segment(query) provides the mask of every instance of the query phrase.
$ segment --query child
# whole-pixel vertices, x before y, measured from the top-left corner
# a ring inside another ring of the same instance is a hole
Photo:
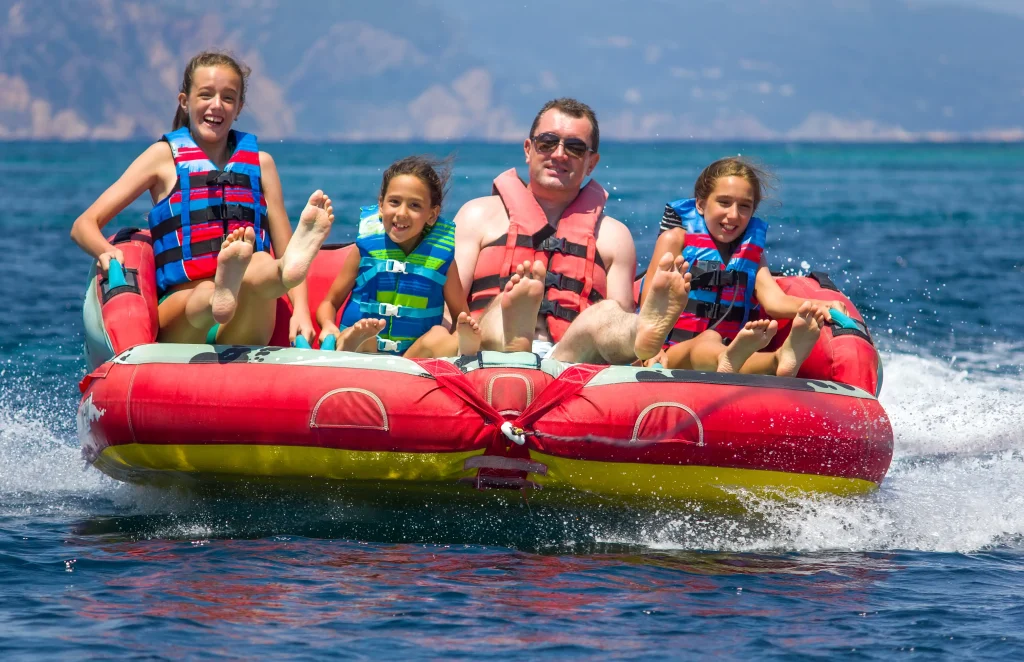
[[[692,276],[690,298],[668,339],[669,347],[657,358],[669,368],[795,376],[815,344],[824,321],[832,321],[828,308],[835,307],[845,314],[845,306],[837,302],[806,300],[785,294],[770,273],[763,251],[768,224],[753,215],[762,199],[762,172],[739,158],[725,158],[707,166],[696,180],[694,198],[668,204],[654,255],[668,253],[685,258]],[[756,353],[770,342],[779,328],[776,319],[793,319],[791,331],[783,345],[774,353]],[[648,269],[648,278],[653,277],[654,263]],[[762,311],[773,319],[758,319]]]
[[[450,333],[441,325],[445,303],[457,324],[459,353],[472,354],[479,350],[479,326],[469,315],[465,295],[454,259],[454,223],[439,217],[449,173],[445,168],[439,176],[432,160],[413,155],[393,163],[384,173],[377,205],[362,208],[356,250],[351,251],[317,311],[316,318],[322,329],[320,341],[334,335],[338,351],[384,352],[418,358],[445,355],[444,347],[450,346]],[[349,300],[343,311],[340,328],[335,323],[339,309],[347,296]]]
[[[75,221],[70,237],[108,271],[111,258],[124,263],[123,253],[105,239],[101,229],[146,190],[155,204],[147,217],[155,254],[159,324],[158,341],[266,345],[273,333],[277,298],[288,292],[294,305],[290,326],[291,340],[300,334],[311,341],[314,331],[309,312],[304,281],[312,260],[329,232],[334,217],[330,199],[319,190],[311,195],[293,236],[284,207],[274,159],[258,149],[256,136],[231,129],[243,107],[248,69],[228,55],[207,51],[192,58],[185,69],[172,131],[150,147]],[[268,252],[272,245],[279,259]]]

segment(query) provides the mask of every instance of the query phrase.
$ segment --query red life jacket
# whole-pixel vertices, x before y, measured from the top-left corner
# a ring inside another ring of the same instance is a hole
[[[562,215],[556,227],[550,225],[544,212],[532,194],[519,178],[514,168],[497,176],[493,184],[494,194],[499,195],[508,213],[509,228],[507,233],[480,251],[469,296],[470,311],[478,316],[503,289],[517,265],[527,261],[539,260],[547,266],[545,298],[538,314],[545,317],[552,340],[559,341],[571,322],[589,305],[607,297],[606,270],[596,248],[595,228],[602,216],[608,193],[593,179],[584,187]]]

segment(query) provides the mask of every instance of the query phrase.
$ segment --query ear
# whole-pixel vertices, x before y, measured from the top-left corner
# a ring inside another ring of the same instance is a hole
[[[523,149],[524,147],[524,153],[525,161],[529,164],[530,156],[530,150],[532,142],[528,137],[524,142]]]
[[[178,103],[180,108],[187,112],[188,111],[187,104],[187,95],[184,93],[179,93],[178,98]]]
[[[427,225],[432,227],[435,224],[439,217],[440,211],[440,206],[435,206],[431,208],[431,217],[427,221]]]
[[[706,200],[697,198],[695,202],[695,206],[698,212],[702,216],[704,216],[706,204]]]
[[[587,168],[586,175],[590,176],[593,171],[596,167],[600,160],[600,154],[596,152],[589,155],[589,164]]]

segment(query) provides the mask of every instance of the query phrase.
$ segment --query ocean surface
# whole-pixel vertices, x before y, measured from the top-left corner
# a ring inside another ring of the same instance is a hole
[[[701,167],[717,157],[741,153],[769,165],[777,181],[760,214],[771,222],[769,258],[774,269],[828,271],[864,313],[883,354],[886,379],[881,397],[896,434],[895,458],[880,491],[864,498],[811,498],[785,503],[750,501],[740,516],[681,511],[600,513],[543,508],[511,498],[480,506],[445,503],[366,504],[339,497],[278,494],[209,497],[121,485],[86,466],[80,457],[74,415],[83,370],[81,304],[90,261],[67,237],[72,221],[124,170],[145,144],[0,144],[0,466],[0,659],[366,658],[669,658],[796,659],[841,656],[851,659],[1024,659],[1024,145],[831,146],[740,144],[607,144],[594,177],[612,193],[608,211],[631,227],[642,265],[647,263],[665,202],[688,195]],[[524,165],[516,145],[321,145],[264,143],[277,162],[292,220],[315,187],[330,192],[339,216],[333,240],[352,239],[358,206],[375,200],[382,169],[397,157],[418,152],[457,155],[447,212],[490,190],[490,179],[505,168]],[[109,228],[144,225],[149,203],[144,199],[125,210]]]

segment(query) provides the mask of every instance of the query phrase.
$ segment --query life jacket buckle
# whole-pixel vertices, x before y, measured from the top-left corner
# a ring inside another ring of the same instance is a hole
[[[221,186],[232,185],[234,181],[233,173],[229,171],[213,171],[207,174],[207,186]]]
[[[400,308],[399,306],[387,303],[379,303],[378,305],[377,314],[387,317],[400,317]]]
[[[393,259],[386,259],[384,266],[384,272],[391,273],[405,274],[407,273],[406,269],[407,263]]]
[[[558,252],[564,255],[567,254],[566,246],[568,241],[563,237],[552,236],[545,239],[538,247],[539,250],[548,253]]]
[[[386,339],[378,337],[377,340],[377,349],[381,352],[397,352],[401,350],[398,342],[390,339]]]

